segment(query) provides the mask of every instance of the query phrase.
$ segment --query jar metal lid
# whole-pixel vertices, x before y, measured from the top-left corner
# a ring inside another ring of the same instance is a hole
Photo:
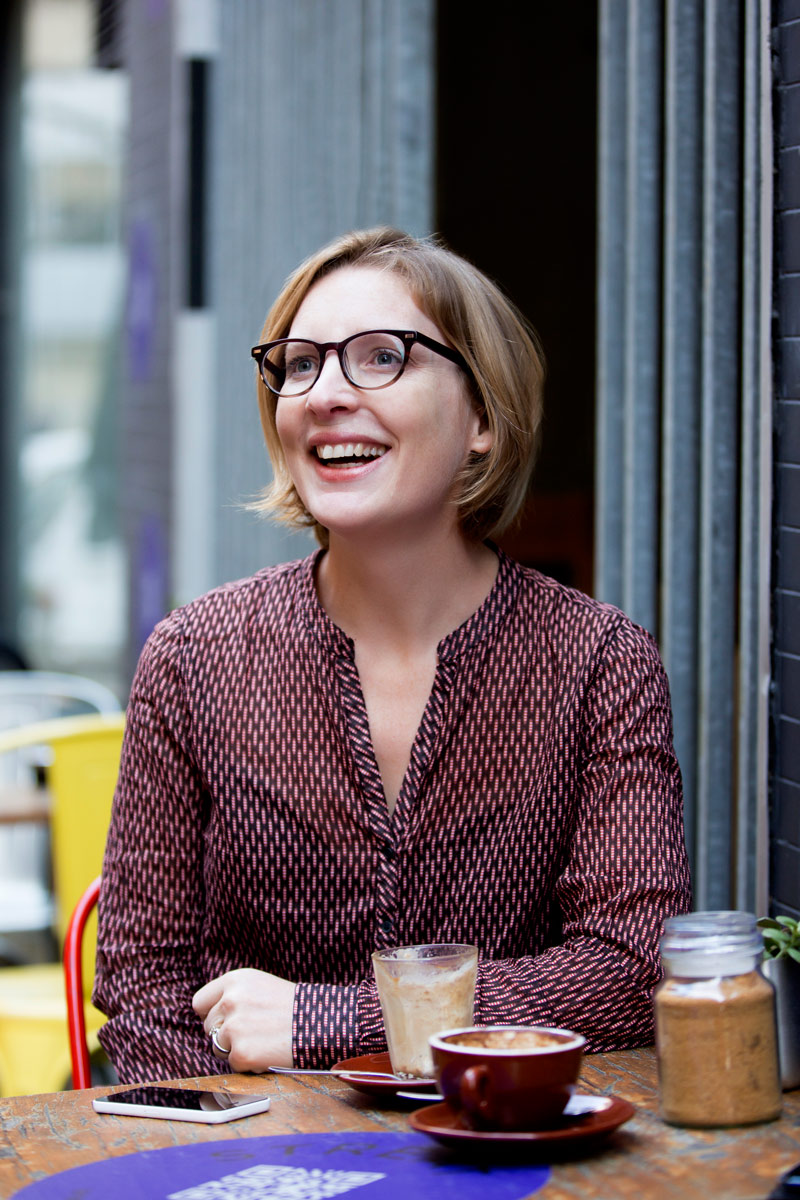
[[[708,911],[688,914],[669,918],[665,921],[660,945],[662,957],[679,974],[696,977],[740,974],[753,970],[763,950],[763,942],[754,914],[737,911]]]

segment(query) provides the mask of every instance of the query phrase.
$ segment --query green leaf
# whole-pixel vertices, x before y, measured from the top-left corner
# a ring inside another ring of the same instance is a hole
[[[798,923],[797,919],[784,915],[779,915],[776,919],[777,922],[791,930],[797,932],[798,928]]]
[[[787,947],[787,955],[800,964],[800,950],[793,947]]]
[[[771,918],[762,918],[757,921],[757,927],[763,930],[778,929],[780,927],[777,921]]]

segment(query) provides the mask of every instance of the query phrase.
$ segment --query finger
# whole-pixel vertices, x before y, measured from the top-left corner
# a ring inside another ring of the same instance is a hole
[[[209,1033],[214,1057],[223,1062],[229,1062],[232,1048],[232,1043],[230,1038],[219,1025],[214,1025]]]
[[[225,976],[221,976],[204,985],[193,996],[192,1005],[196,1014],[202,1018],[221,1000],[224,990]]]
[[[206,1015],[203,1021],[203,1027],[206,1034],[210,1036],[213,1029],[221,1029],[225,1021],[224,1015],[218,1008],[213,1007]]]

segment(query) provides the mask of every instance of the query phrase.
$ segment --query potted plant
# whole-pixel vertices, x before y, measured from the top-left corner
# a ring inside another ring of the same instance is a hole
[[[763,972],[775,987],[781,1081],[784,1090],[800,1086],[800,920],[784,915],[773,918],[761,918],[757,923],[761,930],[764,942]]]

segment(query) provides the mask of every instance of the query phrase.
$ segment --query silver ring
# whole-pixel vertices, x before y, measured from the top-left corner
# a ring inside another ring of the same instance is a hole
[[[225,1048],[219,1043],[217,1034],[221,1031],[221,1026],[215,1025],[211,1030],[209,1035],[212,1045],[212,1052],[217,1059],[224,1062],[228,1060],[231,1052],[230,1048]]]

